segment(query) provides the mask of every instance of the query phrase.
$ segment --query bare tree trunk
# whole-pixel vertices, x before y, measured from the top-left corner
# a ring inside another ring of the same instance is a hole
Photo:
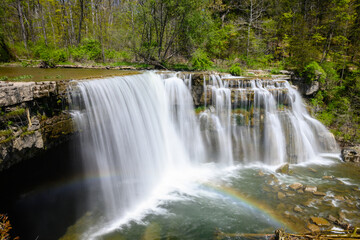
[[[248,26],[247,43],[246,55],[247,57],[249,56],[250,40],[251,27],[253,19],[253,0],[250,0],[250,10],[249,17]]]
[[[82,25],[84,14],[84,0],[79,0],[80,6],[80,16],[79,25],[78,40],[78,44],[80,44],[81,40],[81,31]]]
[[[24,22],[23,16],[23,12],[21,4],[21,1],[19,0],[17,0],[17,8],[16,6],[18,13],[19,19],[21,27],[21,29],[24,45],[27,51],[28,48],[27,45],[27,35]]]
[[[39,1],[39,0],[38,1],[38,5],[40,12],[41,17],[41,21],[43,33],[45,43],[46,47],[48,45],[47,36],[46,28],[46,24],[45,20],[42,6]]]
[[[53,38],[53,42],[54,46],[56,45],[55,30],[51,15],[52,14],[49,14],[50,22],[52,29]]]
[[[92,24],[93,38],[95,38],[95,9],[94,0],[91,0],[91,10],[92,20]]]
[[[71,32],[71,36],[72,40],[74,38],[75,40],[75,31],[74,27],[73,18],[72,8],[73,6],[71,1],[69,1],[69,12],[70,16]]]

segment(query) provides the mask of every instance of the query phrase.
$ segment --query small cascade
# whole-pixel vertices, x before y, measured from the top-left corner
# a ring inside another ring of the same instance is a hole
[[[329,152],[337,152],[338,148],[335,139],[321,123],[309,115],[305,108],[300,95],[286,80],[266,80],[227,76],[223,77],[212,75],[204,83],[203,104],[209,107],[200,115],[202,131],[209,146],[216,146],[218,154],[217,158],[222,157],[229,159],[229,165],[234,161],[244,163],[261,162],[271,165],[277,165],[285,162],[300,163],[316,158],[320,153]],[[219,144],[220,140],[225,146]]]

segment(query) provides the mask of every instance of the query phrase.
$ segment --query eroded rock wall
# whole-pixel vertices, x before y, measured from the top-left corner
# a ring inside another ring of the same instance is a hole
[[[48,149],[68,140],[72,136],[75,131],[71,117],[68,110],[69,106],[67,94],[68,81],[50,81],[46,82],[22,82],[16,83],[0,82],[0,171],[4,170],[21,161],[29,159],[44,152]]]

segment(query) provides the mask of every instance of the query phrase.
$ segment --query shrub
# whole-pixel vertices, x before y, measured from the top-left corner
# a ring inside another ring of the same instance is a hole
[[[244,75],[244,72],[239,65],[240,64],[235,64],[231,66],[229,70],[230,73],[234,76],[239,76]]]
[[[326,77],[326,73],[323,69],[317,62],[313,61],[304,67],[304,69],[301,74],[306,80],[307,82],[318,81],[323,84],[324,83],[327,76]]]
[[[213,63],[209,58],[206,52],[201,49],[198,49],[193,53],[190,63],[193,69],[200,70],[207,70],[212,67]]]
[[[101,45],[99,41],[89,38],[87,38],[83,40],[81,45],[77,47],[71,49],[71,53],[73,60],[80,62],[87,60],[99,61],[102,60],[102,54]]]
[[[102,59],[102,55],[101,46],[100,42],[94,39],[88,38],[87,38],[83,40],[81,48],[86,53],[88,60],[91,60],[98,61]]]

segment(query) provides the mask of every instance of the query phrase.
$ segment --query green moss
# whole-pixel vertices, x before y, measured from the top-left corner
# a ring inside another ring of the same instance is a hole
[[[195,113],[198,114],[202,112],[206,109],[205,106],[200,106],[196,108],[195,109]]]
[[[5,117],[8,118],[16,116],[23,115],[25,113],[25,109],[23,108],[17,108],[16,110],[9,112],[5,114]]]
[[[1,76],[0,79],[0,81],[7,81],[8,79],[8,77],[6,76]]]
[[[34,131],[26,131],[22,133],[21,136],[25,136],[34,134],[36,132]]]
[[[1,130],[0,132],[0,136],[7,136],[12,134],[12,132],[9,128],[9,130]]]
[[[272,69],[270,71],[271,74],[280,74],[280,69],[276,68]]]
[[[11,81],[17,81],[21,80],[30,79],[34,77],[33,75],[23,75],[16,77],[8,79]]]
[[[13,140],[14,138],[14,136],[11,136],[5,139],[0,141],[0,145],[1,144],[7,143]]]

